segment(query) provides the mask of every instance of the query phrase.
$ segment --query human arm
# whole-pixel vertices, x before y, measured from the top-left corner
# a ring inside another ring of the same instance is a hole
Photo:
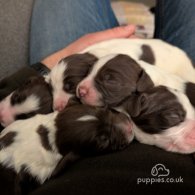
[[[96,43],[106,40],[114,38],[130,38],[134,33],[135,28],[132,24],[127,26],[117,27],[103,31],[87,34],[83,36],[77,40],[66,47],[47,57],[40,62],[37,63],[30,66],[24,67],[12,75],[8,77],[7,77],[0,81],[0,100],[7,96],[8,95],[26,81],[29,77],[37,75],[42,74],[42,75],[47,72],[55,65],[56,65],[59,60],[70,55],[78,52],[81,51],[87,47]]]

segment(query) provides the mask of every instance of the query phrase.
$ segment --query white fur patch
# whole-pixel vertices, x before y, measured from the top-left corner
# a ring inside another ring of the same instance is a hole
[[[37,115],[29,119],[24,120],[20,121],[20,120],[16,121],[3,130],[0,137],[4,135],[9,132],[17,132],[16,138],[15,136],[14,141],[10,146],[6,147],[0,151],[0,163],[7,167],[12,167],[17,172],[19,172],[24,164],[31,175],[37,179],[42,184],[46,179],[50,177],[57,164],[62,157],[59,153],[55,145],[55,134],[56,130],[54,122],[54,117],[55,119],[57,113],[55,112],[47,115]],[[37,130],[40,125],[44,125],[49,131],[48,137],[50,145],[52,146],[52,150],[47,150],[41,145],[40,138],[37,132]]]
[[[89,52],[99,58],[109,54],[125,54],[136,60],[140,60],[139,59],[142,54],[142,45],[148,45],[151,49],[153,53],[155,60],[155,65],[163,69],[168,72],[175,74],[189,81],[194,82],[195,82],[195,69],[194,69],[191,61],[188,57],[185,52],[180,49],[161,40],[157,39],[111,39],[113,40],[109,40],[98,43],[91,46],[90,46],[80,53]]]
[[[52,86],[53,90],[53,109],[60,109],[60,110],[64,108],[68,102],[68,100],[74,95],[69,93],[68,93],[63,89],[64,85],[64,79],[66,75],[64,74],[67,68],[67,63],[66,63],[63,61],[61,61],[55,66],[54,67],[51,71],[49,77],[49,80],[48,78],[46,79],[51,81],[50,82]]]
[[[84,116],[83,116],[77,119],[77,121],[89,121],[94,120],[92,121],[97,120],[99,120],[94,116],[90,115],[86,115]]]
[[[140,65],[150,77],[156,87],[157,86],[162,85],[167,87],[179,90],[183,92],[185,91],[185,80],[184,80],[176,75],[173,74],[165,71],[162,69],[156,66],[152,66],[149,64],[143,61],[138,61],[138,62]]]
[[[25,101],[20,104],[17,104],[12,107],[14,107],[13,109],[15,113],[19,114],[24,113],[28,113],[29,111],[33,111],[39,109],[40,103],[40,101],[38,97],[34,95],[30,95]]]
[[[63,91],[63,87],[64,73],[67,67],[67,64],[62,61],[61,62],[54,66],[50,73],[50,81],[53,88],[53,93],[57,96]]]

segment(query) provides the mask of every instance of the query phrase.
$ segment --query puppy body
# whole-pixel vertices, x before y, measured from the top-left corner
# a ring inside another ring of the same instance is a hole
[[[134,131],[135,135],[135,138],[141,143],[152,145],[159,147],[168,151],[186,154],[194,153],[195,151],[195,120],[185,120],[184,122],[177,126],[168,129],[160,134],[150,134],[146,133],[141,129],[137,126],[135,125]]]
[[[35,77],[33,77],[29,79],[26,83],[12,93],[0,102],[0,122],[4,127],[7,126],[13,122],[17,119],[24,119],[33,116],[38,113],[42,114],[46,114],[52,112],[52,95],[49,86],[45,81],[43,77],[39,76]]]
[[[169,72],[177,75],[184,79],[189,80],[187,81],[195,82],[195,71],[191,61],[188,57],[184,51],[159,39],[111,39],[113,40],[104,41],[91,46],[86,49],[81,53],[88,52],[94,55],[98,58],[100,58],[106,55],[113,54],[124,54],[129,56],[135,60],[141,60],[153,65],[157,66]]]
[[[39,114],[29,119],[16,121],[3,130],[0,136],[0,162],[2,166],[13,169],[18,174],[23,173],[27,173],[34,178],[36,178],[39,183],[43,183],[47,179],[54,173],[57,174],[68,162],[76,160],[79,156],[94,155],[99,153],[122,149],[130,143],[133,138],[132,127],[128,117],[123,114],[106,110],[98,109],[78,104],[79,105],[73,105],[68,107],[60,113],[56,112],[45,115],[41,115]],[[58,163],[60,164],[58,168]]]
[[[194,108],[189,101],[186,95],[179,91],[168,88],[163,86],[159,86],[152,89],[139,95],[137,95],[128,99],[117,109],[123,112],[130,114],[135,124],[134,126],[135,138],[140,142],[145,144],[154,145],[164,149],[170,151],[181,153],[191,153],[195,151],[195,112]]]

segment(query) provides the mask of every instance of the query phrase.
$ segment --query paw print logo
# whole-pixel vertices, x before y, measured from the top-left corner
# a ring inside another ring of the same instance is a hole
[[[152,168],[151,173],[152,176],[164,177],[169,175],[170,174],[170,170],[166,168],[163,164],[157,164]]]

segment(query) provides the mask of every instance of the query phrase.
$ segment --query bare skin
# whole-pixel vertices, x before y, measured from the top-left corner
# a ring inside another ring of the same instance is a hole
[[[135,26],[133,25],[126,25],[128,26],[123,26],[117,27],[110,29],[98,32],[92,33],[87,34],[83,36],[77,40],[66,47],[56,52],[42,60],[41,62],[47,66],[48,68],[52,69],[52,67],[56,65],[59,60],[70,55],[81,51],[87,47],[94,44],[102,41],[111,39],[116,38],[134,38]]]

